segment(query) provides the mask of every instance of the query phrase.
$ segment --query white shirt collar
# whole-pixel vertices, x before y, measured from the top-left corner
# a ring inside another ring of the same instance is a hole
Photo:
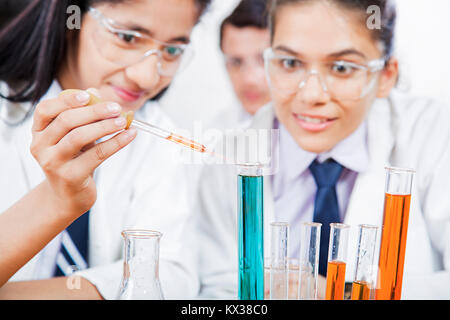
[[[320,154],[317,158],[320,163],[330,158],[332,158],[346,168],[359,173],[367,170],[369,163],[369,156],[367,140],[367,123],[365,120],[351,135],[336,145],[331,151]]]
[[[350,136],[340,142],[330,151],[320,154],[311,153],[300,148],[294,139],[283,125],[279,122],[280,136],[280,169],[287,168],[289,169],[282,174],[288,179],[294,179],[303,173],[316,158],[320,162],[326,161],[327,159],[332,158],[346,168],[359,173],[366,171],[369,164],[369,155],[367,143],[367,123],[364,121]]]

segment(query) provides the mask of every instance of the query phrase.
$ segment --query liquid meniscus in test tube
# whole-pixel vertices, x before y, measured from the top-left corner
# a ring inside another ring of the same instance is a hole
[[[352,290],[351,299],[354,300],[370,300],[371,293],[372,287],[371,283],[366,282],[362,281],[354,281],[352,285]]]

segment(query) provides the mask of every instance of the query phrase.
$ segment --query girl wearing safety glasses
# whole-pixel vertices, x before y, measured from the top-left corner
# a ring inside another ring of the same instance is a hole
[[[329,223],[339,222],[356,226],[360,224],[382,225],[384,196],[385,166],[413,168],[417,172],[414,180],[404,270],[402,299],[441,299],[450,298],[448,287],[450,280],[450,204],[447,194],[450,187],[450,178],[447,167],[450,163],[450,145],[449,108],[425,99],[416,98],[397,91],[395,87],[399,73],[398,63],[393,51],[396,10],[394,2],[389,0],[367,1],[345,0],[280,0],[271,2],[271,47],[265,51],[265,65],[273,102],[255,115],[252,128],[279,128],[279,170],[265,184],[265,226],[276,220],[290,222],[289,258],[298,258],[300,249],[300,223],[314,221],[322,223],[319,274],[319,298],[324,298],[328,247]],[[204,254],[201,278],[204,296],[213,296],[218,292],[230,297],[236,294],[237,264],[236,224],[235,219],[236,209],[228,204],[235,196],[235,172],[206,168],[200,191],[200,235],[214,235],[214,242],[202,238],[203,252],[224,251],[223,260],[210,259]],[[373,28],[372,4],[378,8],[380,25]],[[270,238],[266,231],[265,257],[270,255]],[[351,281],[355,271],[347,266],[347,281]],[[218,194],[215,185],[232,186]],[[317,197],[320,191],[328,190],[327,197]],[[348,243],[355,245],[358,239],[351,239]],[[348,257],[355,257],[355,250]]]
[[[134,129],[124,130],[127,124],[120,112],[134,111],[136,118],[168,128],[174,127],[160,109],[158,99],[191,57],[189,45],[191,31],[211,0],[150,0],[146,1],[100,0],[79,1],[47,0],[30,0],[22,12],[0,31],[0,78],[1,82],[0,119],[0,207],[2,226],[11,226],[2,231],[2,252],[0,275],[2,284],[9,278],[28,281],[10,282],[0,289],[1,298],[116,298],[123,270],[121,231],[126,227],[157,230],[163,233],[160,260],[160,278],[165,298],[186,298],[194,296],[198,286],[188,250],[185,229],[190,219],[187,181],[180,165],[172,162],[178,150],[164,141],[137,136]],[[66,277],[80,268],[81,287],[70,291]],[[102,102],[91,105],[87,88],[96,88],[91,92],[100,97]],[[59,95],[65,89],[77,89],[68,94]]]

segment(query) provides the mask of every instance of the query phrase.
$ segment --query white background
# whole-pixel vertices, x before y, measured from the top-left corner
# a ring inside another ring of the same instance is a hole
[[[178,75],[167,94],[161,101],[164,109],[180,128],[192,129],[196,122],[210,123],[218,114],[227,110],[234,112],[233,108],[237,108],[237,103],[225,70],[221,53],[219,49],[219,27],[223,18],[227,16],[237,4],[238,0],[214,0],[209,12],[205,14],[201,23],[196,27],[192,38],[196,54],[188,68]],[[450,0],[397,0],[398,8],[397,43],[396,52],[401,64],[400,69],[401,76],[400,87],[414,95],[427,96],[450,103]]]

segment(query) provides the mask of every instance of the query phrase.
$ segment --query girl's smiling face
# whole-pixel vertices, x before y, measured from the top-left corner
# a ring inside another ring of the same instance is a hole
[[[157,65],[158,59],[156,55],[152,55],[131,65],[122,66],[105,58],[98,48],[96,36],[103,27],[91,14],[84,14],[81,28],[76,41],[72,41],[67,48],[66,58],[59,74],[58,79],[63,89],[75,88],[80,89],[95,88],[99,90],[102,100],[118,102],[126,111],[139,109],[149,99],[154,97],[170,84],[173,78],[159,74]],[[187,44],[190,38],[190,34],[199,17],[199,10],[194,0],[134,0],[112,5],[107,3],[101,3],[95,8],[106,17],[111,19],[130,30],[135,31],[165,43],[174,44]],[[159,44],[155,43],[153,48],[146,49],[161,49]]]
[[[338,61],[350,62],[359,65],[366,65],[370,61],[383,58],[383,48],[379,41],[375,40],[371,32],[366,26],[361,13],[355,10],[338,7],[327,1],[311,1],[313,2],[288,4],[281,7],[276,14],[272,43],[273,51],[277,54],[295,57],[311,70],[318,70],[319,74],[312,73],[307,79],[303,86],[299,87],[294,93],[288,94],[276,88],[276,83],[272,83],[271,92],[277,118],[286,128],[300,147],[309,152],[320,153],[331,150],[334,146],[354,132],[364,120],[375,99],[386,97],[395,85],[398,72],[398,62],[392,58],[383,70],[369,75],[373,80],[373,85],[370,91],[363,97],[350,100],[339,99],[339,91],[335,93],[325,89],[330,87],[329,79],[324,74],[320,74],[326,67]]]

